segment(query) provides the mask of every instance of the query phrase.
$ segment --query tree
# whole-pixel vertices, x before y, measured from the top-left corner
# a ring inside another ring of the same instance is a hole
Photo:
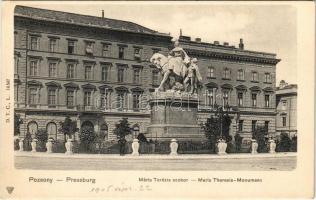
[[[21,118],[19,114],[14,113],[14,136],[16,136],[20,134],[20,125],[23,124],[23,120]]]
[[[125,136],[132,134],[132,129],[131,131],[130,125],[127,118],[122,118],[119,123],[114,126],[116,126],[114,130],[113,131],[115,135],[117,135],[119,146],[120,144],[120,155],[124,155],[125,152],[126,142]]]
[[[38,147],[39,151],[45,151],[46,149],[45,150],[45,145],[48,139],[48,135],[46,129],[39,129],[35,135],[35,137],[38,141]]]
[[[226,140],[226,142],[230,142],[232,138],[229,134],[230,129],[231,119],[228,113],[229,112],[223,113],[224,112],[221,107],[216,106],[217,110],[215,114],[215,117],[212,116],[206,120],[208,121],[201,127],[204,129],[206,137],[207,137],[210,142],[211,146],[211,148],[215,153],[215,149],[216,145],[218,139],[222,138]]]
[[[237,133],[235,136],[235,142],[236,148],[236,152],[240,152],[241,148],[242,142],[243,137],[239,136],[241,135]]]
[[[79,130],[77,127],[77,122],[72,120],[71,119],[68,115],[63,122],[60,122],[60,125],[62,127],[58,130],[64,134],[65,142],[66,140],[66,135],[68,135],[70,139],[71,138],[73,134]]]
[[[127,118],[123,118],[119,123],[115,125],[115,129],[113,131],[116,136],[117,134],[117,138],[120,140],[121,139],[125,139],[125,135],[126,136],[130,134],[132,134],[132,129],[131,131],[130,125]]]
[[[267,138],[268,134],[267,130],[265,126],[257,126],[252,135],[252,138],[256,140],[258,144],[258,150],[256,150],[260,153],[262,152],[266,152],[268,151],[267,146]]]
[[[146,137],[143,133],[139,133],[141,134],[138,134],[137,139],[141,142],[149,143]]]
[[[97,138],[97,136],[94,130],[92,129],[94,128],[87,127],[83,128],[80,132],[79,137],[81,142],[81,146],[82,144],[86,152],[88,152],[92,149],[90,149],[91,144],[95,142]]]
[[[287,133],[282,132],[280,136],[280,141],[278,142],[277,149],[278,152],[289,152],[291,148],[292,144],[292,142]]]

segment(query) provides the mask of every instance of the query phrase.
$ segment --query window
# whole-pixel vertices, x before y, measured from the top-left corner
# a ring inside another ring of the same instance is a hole
[[[17,41],[18,33],[17,31],[14,31],[14,49],[17,45]]]
[[[282,103],[282,110],[286,110],[287,104],[286,100],[285,102],[284,100]]]
[[[38,68],[38,61],[30,61],[30,76],[37,76],[38,74],[38,70],[37,72]]]
[[[269,73],[265,73],[265,82],[267,83],[271,83],[271,74]]]
[[[91,104],[91,91],[85,91],[84,94],[84,106],[90,106]]]
[[[208,97],[207,101],[208,99],[208,105],[210,106],[214,105],[214,90],[213,89],[209,89],[208,92],[207,97]]]
[[[135,48],[134,51],[134,59],[138,61],[142,60],[141,59],[140,50],[141,52],[140,48]]]
[[[256,126],[257,120],[252,120],[252,131],[253,133],[256,129]]]
[[[223,91],[223,105],[224,107],[228,105],[228,91]]]
[[[85,51],[87,55],[93,55],[93,42],[86,42],[86,50]]]
[[[19,59],[15,54],[14,59],[14,73],[17,74],[18,74],[18,69]]]
[[[30,122],[29,122],[27,127],[27,131],[32,135],[32,138],[35,137],[35,133],[36,134],[38,130],[38,126],[36,122],[34,121]]]
[[[265,121],[265,122],[264,126],[266,131],[268,132],[269,128],[269,121]]]
[[[53,122],[51,122],[47,124],[47,132],[48,138],[52,138],[56,140],[57,138],[57,125]]]
[[[238,125],[238,131],[243,131],[243,123],[244,121],[243,120],[239,120]]]
[[[92,66],[85,66],[85,79],[87,80],[91,80],[92,78]]]
[[[253,81],[257,82],[258,80],[258,73],[256,72],[252,72],[252,81]]]
[[[72,90],[67,90],[67,92],[66,103],[67,107],[73,107],[74,105],[74,91]]]
[[[284,128],[286,125],[286,117],[284,117],[286,116],[282,117],[282,124]]]
[[[38,44],[39,38],[35,36],[31,36],[30,38],[30,42],[31,50],[38,50]]]
[[[135,110],[139,110],[140,106],[140,94],[138,93],[134,93],[133,96],[133,109]]]
[[[119,50],[119,59],[124,59],[124,47],[121,47],[120,45]]]
[[[37,104],[37,88],[30,88],[29,93],[29,104],[32,105]]]
[[[67,78],[74,78],[74,64],[68,64],[67,67]]]
[[[104,92],[106,93],[101,93],[101,100],[100,98],[101,102],[100,100],[101,104],[101,108],[109,108],[109,106],[107,102],[110,102],[108,101],[110,97],[110,93],[108,92]]]
[[[153,54],[158,53],[159,53],[160,49],[156,48],[154,48],[152,49],[153,53]]]
[[[227,68],[224,69],[223,79],[230,79],[230,70]]]
[[[244,74],[244,70],[240,69],[241,70],[238,70],[237,76],[237,80],[245,80]]]
[[[56,50],[57,44],[57,40],[53,38],[50,38],[49,41],[49,51],[51,52],[55,52]]]
[[[215,78],[214,67],[209,67],[208,69],[208,71],[209,69],[208,74],[210,78]]]
[[[124,82],[124,68],[118,68],[118,82]]]
[[[256,107],[257,105],[257,94],[256,93],[252,93],[252,107]]]
[[[56,77],[56,63],[49,63],[49,77]]]
[[[68,44],[68,54],[74,54],[75,52],[74,53],[75,47],[75,41],[70,41],[69,39]]]
[[[269,107],[270,105],[270,95],[265,95],[265,107]]]
[[[134,72],[133,83],[140,83],[140,69],[134,69]]]
[[[109,44],[105,44],[105,42],[102,46],[102,56],[105,57],[109,57]]]
[[[103,67],[102,65],[101,72],[101,80],[103,81],[107,81],[108,79],[108,74],[109,66],[105,65]]]
[[[238,98],[238,106],[242,106],[243,104],[243,93],[242,92],[238,92],[238,96],[237,94]]]
[[[101,135],[103,135],[105,140],[109,139],[108,138],[108,128],[107,124],[102,124],[100,129]]]
[[[159,82],[158,77],[159,79],[158,71],[153,71],[152,74],[152,85],[159,85]]]
[[[123,110],[125,101],[125,94],[123,92],[119,92],[117,95],[117,109],[119,110]]]
[[[56,104],[56,89],[49,89],[48,92],[48,105],[51,106],[55,106]]]

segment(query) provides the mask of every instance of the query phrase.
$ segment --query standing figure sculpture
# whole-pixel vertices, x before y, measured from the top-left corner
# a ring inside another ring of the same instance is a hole
[[[197,63],[197,59],[195,58],[191,59],[190,60],[189,66],[188,68],[188,72],[186,77],[184,81],[184,84],[187,92],[189,92],[188,89],[190,85],[190,93],[192,94],[197,93],[197,90],[199,85],[202,80],[202,77],[199,71]]]

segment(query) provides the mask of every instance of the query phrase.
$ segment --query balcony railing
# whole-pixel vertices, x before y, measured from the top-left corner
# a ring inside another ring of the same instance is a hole
[[[228,111],[233,112],[238,112],[242,111],[247,112],[254,112],[252,111],[259,112],[275,112],[276,108],[270,107],[252,107],[234,106],[230,106],[227,108],[228,107],[224,107],[224,109],[222,110],[226,111],[228,109]],[[216,110],[215,106],[211,105],[201,104],[199,104],[198,109],[200,111],[216,111]]]
[[[118,113],[132,113],[149,114],[150,110],[146,108],[140,108],[136,109],[132,108],[126,109],[128,108],[109,108],[91,105],[91,106],[80,105],[74,106],[61,105],[55,104],[57,105],[39,104],[27,104],[25,107],[25,103],[15,103],[15,109],[39,110],[43,110],[43,111],[47,110],[58,111],[71,111],[84,112],[113,113],[111,112]]]

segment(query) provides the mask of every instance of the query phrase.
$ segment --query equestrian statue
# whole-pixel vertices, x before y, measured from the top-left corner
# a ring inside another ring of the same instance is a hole
[[[187,54],[183,49],[184,48],[179,47],[179,42],[176,40],[174,49],[172,49],[167,57],[160,53],[156,53],[150,58],[150,62],[154,64],[159,70],[162,76],[162,80],[158,88],[156,88],[156,91],[172,91],[181,93],[182,92],[186,92],[192,94],[197,93],[198,88],[201,83],[202,79],[201,75],[199,71],[196,58],[190,58]]]

